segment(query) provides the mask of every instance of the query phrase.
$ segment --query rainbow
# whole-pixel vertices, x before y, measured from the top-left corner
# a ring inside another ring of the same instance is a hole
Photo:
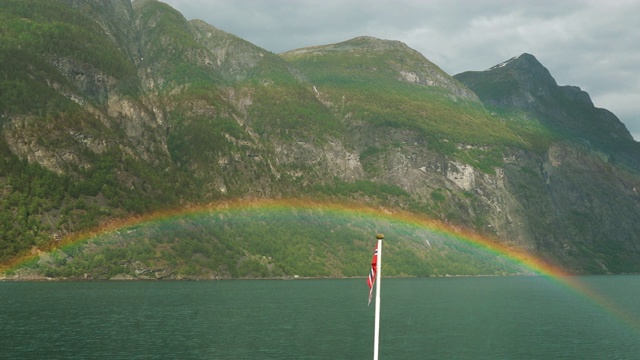
[[[162,211],[142,216],[138,216],[109,222],[93,230],[65,238],[50,248],[39,249],[43,251],[51,251],[59,247],[63,247],[133,226],[150,223],[169,223],[185,217],[213,215],[223,213],[232,215],[253,210],[265,211],[294,210],[317,210],[340,217],[356,216],[424,229],[453,238],[481,250],[486,251],[506,259],[554,282],[561,285],[586,298],[596,306],[602,309],[636,332],[640,333],[640,319],[620,307],[612,300],[590,288],[562,268],[532,255],[516,247],[506,245],[489,238],[459,227],[449,225],[408,211],[360,204],[331,202],[302,199],[242,199],[244,200],[223,201],[215,203]],[[26,254],[0,266],[0,275],[39,255],[36,254]],[[372,235],[377,232],[372,228]]]

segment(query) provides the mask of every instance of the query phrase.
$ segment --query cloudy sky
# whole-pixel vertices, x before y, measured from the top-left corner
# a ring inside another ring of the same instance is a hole
[[[362,35],[401,41],[418,51],[451,75],[470,70],[483,70],[524,52],[531,53],[548,69],[559,85],[576,85],[590,94],[595,106],[610,110],[625,124],[636,140],[640,139],[640,0],[367,0],[162,0],[179,11],[188,19],[201,19],[222,30],[229,32],[265,49],[277,53],[302,47],[340,42]]]

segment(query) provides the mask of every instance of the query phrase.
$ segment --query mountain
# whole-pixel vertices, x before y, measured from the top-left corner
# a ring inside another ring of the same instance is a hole
[[[488,108],[510,119],[526,118],[526,122],[537,121],[558,136],[587,144],[587,146],[597,149],[614,161],[619,160],[636,169],[640,166],[636,154],[639,148],[629,132],[616,116],[607,110],[595,108],[588,94],[575,86],[559,86],[545,67],[532,55],[525,53],[497,65],[485,71],[470,71],[453,76],[476,93]]]
[[[512,187],[519,187],[524,191],[517,191],[530,216],[539,220],[530,221],[530,228],[540,248],[553,248],[563,241],[565,250],[556,255],[566,260],[574,257],[597,258],[607,253],[617,259],[606,265],[597,259],[598,264],[607,269],[625,267],[635,262],[630,254],[636,252],[637,244],[632,238],[635,230],[627,226],[637,221],[638,201],[636,178],[640,165],[637,154],[640,149],[624,125],[609,111],[594,107],[587,93],[574,86],[558,86],[548,70],[531,54],[522,54],[483,71],[463,73],[453,76],[476,93],[486,107],[504,121],[520,128],[536,128],[550,134],[550,141],[541,157],[516,162],[521,169],[528,163],[543,182],[525,184],[515,176],[507,176],[512,182]],[[531,197],[534,201],[526,201],[525,197]],[[618,220],[609,222],[609,216]]]
[[[227,228],[212,244],[203,229],[189,223],[188,243],[168,235],[148,237],[133,245],[123,239],[101,247],[94,244],[65,253],[43,254],[67,239],[115,221],[180,208],[190,208],[236,200],[293,198],[407,211],[462,229],[468,229],[577,273],[619,273],[640,271],[640,196],[640,150],[622,123],[611,112],[595,108],[586,93],[572,86],[558,86],[549,72],[531,55],[523,54],[483,72],[466,72],[453,77],[402,42],[365,37],[274,54],[201,21],[188,21],[170,6],[154,0],[119,1],[80,0],[8,0],[0,3],[0,126],[0,262],[8,264],[27,253],[42,254],[38,272],[72,277],[93,272],[97,277],[132,276],[154,268],[171,274],[213,277],[292,276],[296,272],[311,276],[354,276],[344,254],[356,243],[334,244],[328,255],[319,231],[305,237],[288,228],[289,247],[267,236],[264,241],[279,244],[277,249],[237,243],[225,236],[251,237]],[[400,241],[406,259],[424,259],[452,252],[450,246],[431,256],[435,249]],[[296,268],[299,258],[312,253],[335,257],[314,264],[313,270]],[[423,265],[396,271],[404,275],[442,274],[445,269],[425,271]],[[347,238],[363,233],[353,223],[341,225],[353,231]],[[479,268],[466,267],[456,273],[475,273]],[[239,271],[249,262],[256,271]]]

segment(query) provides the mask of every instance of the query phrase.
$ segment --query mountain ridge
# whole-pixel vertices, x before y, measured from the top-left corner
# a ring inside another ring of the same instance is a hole
[[[367,53],[379,53],[396,52],[405,54],[405,56],[398,56],[393,59],[393,67],[398,73],[396,76],[398,80],[413,83],[430,86],[437,86],[445,88],[451,91],[456,95],[467,100],[478,101],[477,97],[471,92],[449,76],[436,65],[427,59],[421,54],[400,41],[394,40],[385,40],[379,39],[369,36],[360,36],[345,41],[333,44],[315,46],[291,50],[280,54],[285,58],[295,58],[304,54],[308,56],[315,54],[322,54],[334,52],[344,52],[353,53],[356,57],[358,52]]]
[[[595,108],[588,94],[576,86],[559,86],[545,67],[532,55],[525,53],[499,64],[484,71],[470,71],[461,73],[453,76],[476,92],[485,105],[502,109],[515,108],[523,109],[553,128],[557,131],[576,134],[585,140],[602,142],[603,138],[602,134],[607,134],[605,142],[622,140],[630,144],[634,143],[633,138],[622,122],[607,110]],[[545,106],[556,108],[565,107],[565,113],[558,114],[545,110]],[[585,109],[590,111],[594,114],[584,114]]]

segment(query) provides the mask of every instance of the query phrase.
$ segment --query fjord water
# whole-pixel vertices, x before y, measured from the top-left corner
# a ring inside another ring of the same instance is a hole
[[[374,306],[367,307],[367,288],[365,279],[322,280],[261,280],[178,282],[0,282],[0,359],[368,359],[372,357]],[[640,318],[640,276],[580,276],[579,281],[611,300],[605,307],[553,280],[543,277],[492,277],[401,279],[383,279],[380,359],[640,359],[640,330],[619,317]],[[618,315],[610,314],[614,307],[619,310]]]

